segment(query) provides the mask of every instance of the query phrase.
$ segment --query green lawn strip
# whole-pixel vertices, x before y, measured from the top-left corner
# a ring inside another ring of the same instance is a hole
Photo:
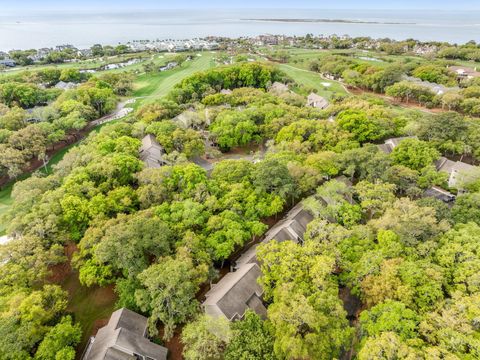
[[[69,295],[69,299],[67,311],[73,313],[76,321],[82,326],[82,340],[78,347],[80,353],[84,350],[90,337],[94,331],[95,323],[103,319],[108,319],[115,308],[115,303],[117,299],[111,288],[91,287],[86,287],[81,285],[78,276],[78,272],[72,271],[66,279],[61,284],[62,288],[67,291]]]
[[[297,68],[287,64],[279,64],[278,67],[298,83],[302,85],[316,89],[318,94],[326,98],[330,98],[335,93],[346,94],[346,92],[342,85],[337,82],[323,79],[318,73],[313,72],[302,69]],[[321,83],[329,83],[331,86],[326,86]]]

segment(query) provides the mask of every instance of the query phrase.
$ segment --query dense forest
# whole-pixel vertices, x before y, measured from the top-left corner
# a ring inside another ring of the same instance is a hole
[[[326,111],[305,106],[306,99],[296,93],[268,91],[273,82],[294,83],[275,67],[254,63],[243,63],[198,73],[180,82],[167,98],[144,105],[128,120],[106,126],[68,153],[49,176],[36,175],[16,184],[13,192],[14,204],[5,217],[13,240],[0,248],[0,359],[72,360],[81,337],[80,327],[67,310],[67,293],[51,281],[52,267],[66,261],[64,247],[76,244],[72,262],[84,286],[114,286],[118,299],[116,305],[149,315],[149,334],[168,340],[181,329],[184,359],[331,359],[336,358],[381,359],[476,359],[480,357],[479,325],[480,307],[480,174],[471,174],[454,188],[448,187],[447,174],[437,172],[434,164],[442,155],[454,159],[464,156],[476,162],[480,154],[478,120],[453,111],[436,115],[398,109],[376,97],[354,95],[334,98]],[[106,76],[84,79],[78,89],[61,92],[35,85],[47,81],[20,78],[0,86],[0,99],[6,106],[0,119],[2,138],[0,156],[11,153],[12,164],[2,171],[14,177],[30,158],[41,156],[45,148],[114,107],[116,96],[129,89],[122,77]],[[231,323],[203,315],[196,296],[202,287],[219,279],[219,271],[232,255],[253,239],[259,239],[268,228],[266,219],[275,219],[301,200],[315,218],[309,225],[303,244],[273,241],[259,246],[258,255],[263,275],[260,280],[269,314],[265,321],[251,311],[240,321]],[[165,167],[146,168],[138,155],[143,136],[152,134],[165,151]],[[347,62],[344,69],[330,71],[361,81],[374,76],[387,90],[395,70],[362,70]],[[43,112],[51,113],[50,121],[27,125],[25,110],[48,100],[55,100]],[[224,154],[239,148],[266,149],[255,161],[222,159]],[[459,195],[452,206],[422,195],[433,185]],[[339,292],[346,290],[362,302],[354,319],[348,318]],[[412,136],[386,155],[377,144],[396,136]],[[212,172],[194,163],[201,156],[216,160]],[[60,131],[56,139],[41,135],[47,125]],[[21,145],[23,139],[39,141],[37,147]],[[66,76],[63,72],[52,75],[52,84]],[[338,176],[346,177],[352,185],[334,179]],[[31,78],[47,76],[36,72]]]

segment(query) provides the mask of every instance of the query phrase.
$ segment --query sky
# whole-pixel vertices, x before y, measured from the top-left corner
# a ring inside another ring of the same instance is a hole
[[[152,9],[209,8],[213,9],[244,8],[269,8],[324,9],[426,9],[449,10],[480,10],[480,0],[474,0],[403,0],[399,1],[371,0],[299,0],[206,0],[202,1],[188,0],[76,0],[19,0],[15,1],[5,0],[0,0],[0,17],[2,10],[73,10],[94,10],[133,9],[137,10]]]

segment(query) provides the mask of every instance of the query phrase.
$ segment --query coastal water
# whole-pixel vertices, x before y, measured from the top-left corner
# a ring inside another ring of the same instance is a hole
[[[211,35],[237,37],[264,34],[304,35],[308,33],[330,35],[330,34],[400,39],[414,38],[425,41],[446,41],[454,43],[464,43],[471,40],[480,41],[480,11],[362,10],[289,10],[282,9],[206,10],[186,10],[118,11],[114,9],[108,12],[51,12],[19,13],[5,12],[0,9],[0,50],[22,49],[48,47],[61,44],[71,44],[81,47],[88,47],[95,43],[114,44],[143,39],[181,39],[207,36]],[[250,19],[318,19],[341,20],[343,22],[291,22],[252,20]]]

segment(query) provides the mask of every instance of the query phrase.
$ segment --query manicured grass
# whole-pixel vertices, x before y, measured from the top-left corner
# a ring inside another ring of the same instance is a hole
[[[6,185],[3,186],[0,191],[0,236],[4,236],[5,232],[7,226],[1,218],[8,210],[12,204],[13,202],[11,195],[12,189],[15,182],[12,181]]]
[[[326,98],[330,98],[334,93],[342,94],[346,94],[346,92],[342,85],[335,81],[327,80],[324,79],[317,73],[303,69],[297,68],[291,65],[287,64],[279,64],[278,67],[298,83],[305,86],[316,89],[318,94]],[[321,83],[329,83],[331,86],[326,86]]]
[[[214,66],[213,58],[214,54],[208,52],[204,52],[199,56],[194,55],[193,60],[184,63],[183,65],[172,70],[158,73],[140,75],[135,83],[135,89],[132,97],[148,97],[145,102],[151,102],[152,100],[160,98],[168,94],[176,84],[186,77],[190,76],[196,72],[206,70]],[[137,101],[134,107],[138,106],[139,101]]]
[[[86,287],[81,285],[76,271],[71,271],[61,283],[62,288],[68,292],[69,298],[67,311],[73,313],[76,321],[79,322],[82,328],[82,340],[78,347],[78,353],[81,354],[84,350],[90,337],[96,329],[105,325],[112,312],[115,310],[115,304],[117,299],[116,295],[111,287]]]

